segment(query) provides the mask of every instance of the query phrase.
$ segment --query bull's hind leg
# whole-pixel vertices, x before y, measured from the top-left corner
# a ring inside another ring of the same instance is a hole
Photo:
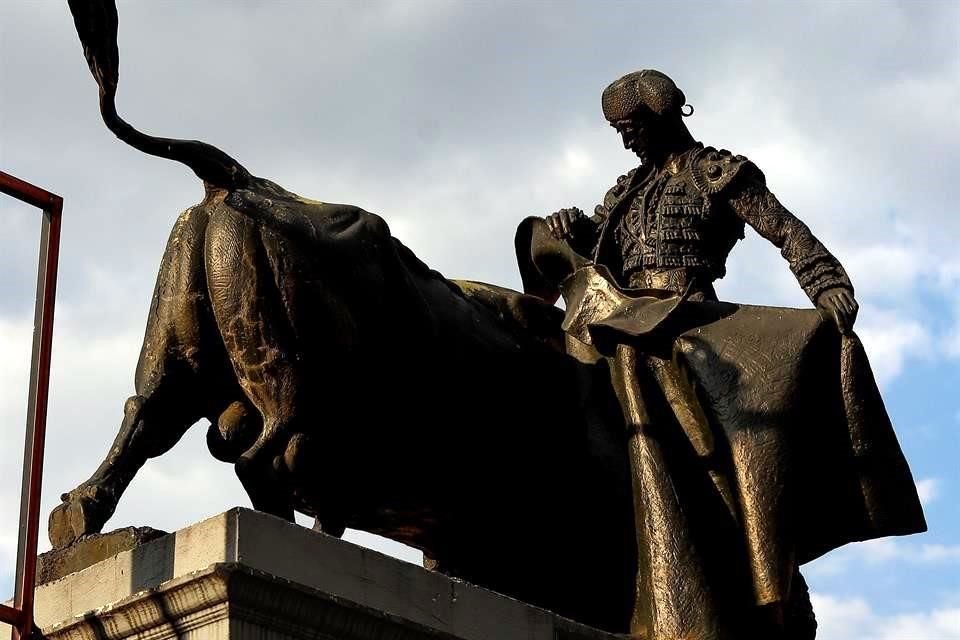
[[[287,483],[283,455],[296,427],[294,423],[299,414],[303,380],[297,371],[292,329],[276,284],[274,269],[266,255],[260,228],[249,218],[224,207],[212,216],[207,231],[205,252],[207,279],[214,315],[239,384],[252,405],[261,413],[263,426],[257,439],[236,461],[235,470],[255,509],[291,520],[294,516],[292,495]]]
[[[201,418],[199,403],[194,400],[197,385],[192,375],[168,370],[157,386],[150,389],[138,389],[138,394],[129,398],[124,405],[124,417],[119,431],[105,459],[91,477],[79,486],[61,497],[63,501],[50,515],[48,531],[53,548],[62,548],[85,534],[99,532],[114,512],[121,496],[136,474],[149,458],[160,456],[171,449],[191,425]]]

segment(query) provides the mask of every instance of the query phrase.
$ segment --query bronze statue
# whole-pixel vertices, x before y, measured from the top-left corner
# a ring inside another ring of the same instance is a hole
[[[179,215],[160,266],[132,395],[113,445],[94,475],[67,494],[50,515],[49,535],[57,550],[102,530],[132,478],[148,459],[166,453],[199,419],[208,418],[207,446],[216,458],[232,463],[255,508],[290,520],[296,510],[315,517],[318,527],[337,536],[346,526],[372,531],[421,548],[438,569],[611,631],[632,631],[635,638],[716,637],[768,628],[755,620],[756,586],[776,625],[786,616],[806,616],[796,565],[849,541],[918,530],[924,525],[914,489],[856,337],[843,338],[814,311],[772,310],[717,302],[710,287],[742,225],[722,223],[721,198],[737,192],[745,215],[783,246],[805,288],[846,332],[857,310],[841,267],[756,186],[761,179],[750,163],[695,149],[683,165],[648,158],[649,179],[638,172],[607,202],[605,227],[568,213],[523,224],[516,242],[528,295],[481,283],[449,280],[429,268],[391,235],[384,219],[354,206],[311,201],[251,174],[233,158],[204,142],[147,137],[118,116],[114,101],[118,81],[117,12],[112,0],[69,0],[86,58],[99,87],[101,115],[111,132],[140,151],[187,164],[204,183],[205,199]],[[656,215],[678,216],[678,225],[660,227],[652,250],[640,249],[647,209],[621,210],[644,185],[658,185]],[[552,305],[561,289],[567,300],[566,314]],[[827,468],[815,474],[808,463],[816,454]],[[578,255],[597,244],[595,262]],[[626,132],[641,141],[654,129]],[[635,142],[647,153],[666,148]],[[730,589],[717,589],[719,570]],[[883,463],[884,483],[872,465]]]
[[[766,188],[762,172],[745,158],[698,144],[683,124],[685,96],[663,72],[646,70],[626,75],[608,86],[601,97],[604,115],[642,164],[618,180],[589,219],[577,208],[565,208],[543,219],[527,219],[518,232],[517,247],[525,289],[551,302],[563,293],[568,351],[584,362],[607,363],[627,428],[638,545],[638,565],[631,632],[637,638],[768,638],[813,639],[817,627],[798,565],[848,541],[926,530],[916,491],[875,386],[862,346],[852,331],[858,308],[849,278],[837,260]],[[745,222],[778,247],[819,312],[719,303],[712,283],[724,275],[727,255],[743,234]],[[803,388],[813,380],[824,383],[814,391]]]

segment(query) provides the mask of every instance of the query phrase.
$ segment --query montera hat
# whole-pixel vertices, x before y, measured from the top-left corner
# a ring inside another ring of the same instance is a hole
[[[609,122],[629,119],[642,110],[658,115],[673,113],[680,114],[686,100],[684,94],[668,76],[656,70],[646,69],[627,74],[613,82],[602,93],[602,106],[604,115]]]

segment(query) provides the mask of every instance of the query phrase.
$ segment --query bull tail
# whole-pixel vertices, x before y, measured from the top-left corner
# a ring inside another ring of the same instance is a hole
[[[199,141],[183,140],[154,137],[140,132],[120,117],[116,111],[115,98],[118,81],[119,60],[117,42],[118,18],[115,0],[67,0],[88,65],[99,87],[101,115],[106,125],[118,138],[142,152],[180,162],[191,168],[208,186],[230,189],[246,186],[251,177],[248,171],[234,159],[216,147]]]

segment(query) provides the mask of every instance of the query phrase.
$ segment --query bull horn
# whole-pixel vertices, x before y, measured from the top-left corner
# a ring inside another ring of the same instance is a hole
[[[117,44],[118,16],[115,0],[67,0],[90,69],[99,87],[101,115],[107,127],[121,140],[145,153],[181,162],[191,168],[208,186],[232,189],[245,186],[251,177],[248,171],[234,159],[214,146],[198,141],[172,139],[149,136],[137,130],[121,118],[116,111],[115,98],[118,81],[119,58]]]

